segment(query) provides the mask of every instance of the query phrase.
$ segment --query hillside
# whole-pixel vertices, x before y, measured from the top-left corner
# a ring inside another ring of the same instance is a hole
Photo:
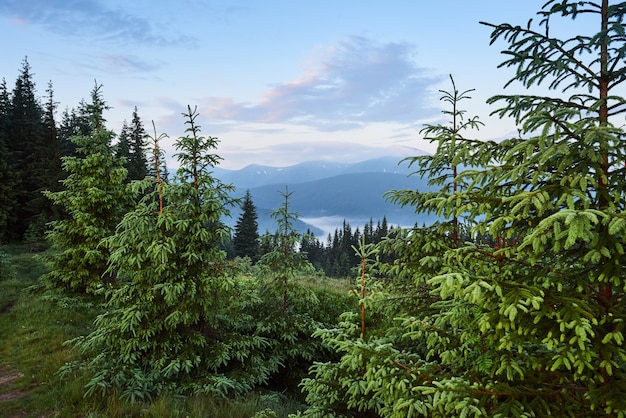
[[[398,165],[397,157],[384,157],[354,164],[319,162],[308,162],[289,167],[281,168],[253,165],[237,171],[224,171],[220,176],[222,181],[236,185],[238,195],[243,195],[249,188],[259,216],[259,230],[262,234],[267,230],[271,232],[275,231],[275,222],[268,215],[281,204],[283,198],[280,193],[285,191],[285,187],[293,193],[290,200],[291,209],[299,214],[302,221],[298,228],[302,233],[309,227],[318,237],[322,237],[340,227],[345,218],[353,227],[361,227],[371,218],[376,222],[386,216],[389,224],[407,226],[432,222],[434,217],[415,214],[413,208],[403,208],[385,201],[384,194],[393,189],[427,189],[426,181],[416,176],[408,176],[410,171],[405,164]],[[234,211],[230,223],[234,225],[240,212]]]
[[[408,174],[413,170],[408,170],[408,163],[400,163],[401,158],[394,156],[385,156],[378,158],[355,163],[348,163],[321,161],[309,161],[286,167],[276,167],[253,164],[238,170],[231,170],[216,168],[215,173],[223,182],[233,184],[238,188],[243,190],[266,185],[309,182],[343,174],[358,173],[385,173]]]

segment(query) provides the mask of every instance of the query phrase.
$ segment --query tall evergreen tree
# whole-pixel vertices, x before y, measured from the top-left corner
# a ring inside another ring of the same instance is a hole
[[[60,191],[60,180],[64,177],[60,155],[60,140],[55,118],[56,111],[58,104],[55,100],[52,82],[49,82],[46,91],[46,100],[44,104],[42,140],[34,154],[33,168],[29,174],[35,188],[34,195],[30,203],[31,211],[36,214],[29,223],[25,236],[26,240],[40,241],[45,238],[46,225],[49,221],[60,218],[60,211],[55,209],[51,201],[44,196],[43,191]]]
[[[124,279],[123,285],[110,292],[106,313],[97,318],[95,331],[74,341],[88,357],[75,365],[86,367],[95,374],[87,386],[88,394],[118,390],[123,399],[138,400],[145,399],[165,391],[176,393],[208,393],[221,396],[248,391],[256,385],[267,381],[268,376],[280,366],[280,360],[263,360],[272,356],[267,339],[254,335],[254,323],[249,321],[251,294],[229,274],[221,245],[230,232],[221,219],[228,214],[233,187],[222,183],[210,174],[221,158],[211,152],[217,146],[217,138],[201,136],[195,111],[188,107],[186,136],[179,138],[175,144],[180,165],[173,182],[167,185],[160,176],[158,142],[162,136],[154,135],[154,161],[157,179],[134,182],[132,186],[148,191],[135,209],[127,214],[118,226],[116,234],[106,241],[106,247],[111,250],[110,272]]]
[[[492,28],[492,41],[501,40],[508,44],[502,66],[516,69],[512,83],[520,82],[524,94],[495,96],[489,102],[501,105],[494,113],[516,119],[521,135],[501,142],[482,142],[438,125],[427,127],[427,136],[438,143],[437,154],[413,159],[426,174],[449,173],[456,162],[472,168],[461,169],[452,181],[465,183],[461,190],[443,186],[441,191],[421,194],[407,191],[394,195],[398,202],[450,218],[461,216],[472,222],[474,234],[490,234],[494,245],[457,241],[437,227],[408,234],[394,244],[401,258],[387,271],[414,281],[414,293],[391,313],[399,319],[380,336],[361,341],[350,338],[353,327],[322,331],[325,341],[344,353],[341,362],[316,366],[313,378],[304,384],[316,406],[306,413],[313,415],[335,407],[387,416],[545,416],[626,417],[626,348],[624,344],[626,304],[624,191],[625,159],[623,118],[626,100],[617,94],[626,79],[624,25],[626,2],[553,0],[546,2],[539,14],[539,25],[486,24]],[[565,40],[555,36],[554,27],[576,35]],[[567,27],[566,22],[585,22],[585,26]],[[384,306],[372,295],[369,306]],[[583,32],[591,21],[597,23],[590,33]],[[423,305],[426,295],[439,299]],[[384,302],[392,305],[393,294]],[[534,87],[544,88],[534,95]]]
[[[138,113],[137,107],[135,107],[132,116],[129,134],[129,158],[127,167],[128,171],[128,178],[132,180],[140,180],[146,177],[148,173],[146,150],[146,132]]]
[[[297,247],[300,239],[300,235],[297,231],[294,226],[299,214],[290,208],[290,199],[293,193],[285,186],[285,191],[280,193],[283,197],[283,201],[279,208],[271,213],[272,218],[276,220],[278,228],[276,235],[274,236],[273,249],[269,252],[262,255],[260,263],[268,268],[273,279],[273,284],[272,289],[282,296],[282,312],[286,311],[289,304],[288,297],[290,288],[293,287],[293,280],[300,271],[312,270],[312,266],[308,262],[306,255],[297,251]]]
[[[58,129],[60,145],[60,156],[77,156],[76,145],[72,142],[71,138],[75,136],[88,135],[92,133],[92,125],[90,122],[90,118],[87,101],[81,100],[77,108],[65,109],[62,114],[60,124]]]
[[[288,376],[290,381],[299,381],[303,376],[297,370],[303,366],[305,370],[321,351],[321,342],[312,338],[312,332],[322,325],[314,318],[318,318],[320,300],[310,287],[301,283],[300,276],[313,273],[314,269],[307,259],[306,254],[298,250],[300,234],[294,227],[299,215],[291,209],[290,200],[293,193],[286,186],[284,192],[279,192],[283,198],[281,206],[270,214],[277,224],[277,232],[271,237],[268,233],[263,237],[273,244],[271,250],[263,255],[258,264],[264,280],[257,286],[262,301],[257,308],[255,327],[263,338],[268,338],[271,363],[279,360],[282,374]]]
[[[299,247],[301,252],[306,255],[307,259],[317,270],[322,271],[324,270],[325,262],[325,254],[324,247],[323,243],[316,238],[314,233],[307,229],[306,233],[302,236]]]
[[[128,171],[127,181],[138,180],[143,180],[151,172],[148,163],[148,159],[146,153],[146,132],[135,106],[130,126],[125,120],[119,135],[116,146],[116,156],[125,158],[125,166]]]
[[[0,85],[0,177],[2,180],[0,183],[0,242],[11,236],[7,232],[7,227],[15,223],[15,218],[16,214],[14,209],[17,203],[16,199],[17,181],[15,167],[11,164],[12,159],[7,146],[8,138],[8,125],[10,98],[4,77]]]
[[[117,141],[114,148],[116,157],[124,159],[125,165],[128,171],[128,162],[130,158],[130,140],[129,142],[130,134],[130,128],[126,120],[124,120],[122,127],[118,136]],[[127,181],[131,181],[130,180],[127,175]]]
[[[42,278],[48,286],[72,294],[93,293],[102,286],[109,255],[107,249],[100,245],[101,241],[112,234],[129,204],[131,197],[123,184],[126,173],[121,160],[117,159],[113,154],[111,143],[114,133],[106,129],[103,114],[107,107],[102,97],[101,86],[96,84],[91,94],[91,101],[89,105],[91,134],[74,136],[71,140],[76,145],[78,156],[63,156],[63,167],[69,175],[62,182],[64,189],[56,192],[48,191],[44,193],[54,204],[63,208],[68,215],[67,219],[53,221],[49,237],[56,252],[46,258],[52,271]]]
[[[235,251],[235,255],[241,257],[248,257],[254,262],[258,261],[260,254],[260,245],[257,220],[258,216],[249,190],[247,190],[242,203],[242,212],[237,221],[235,228],[235,233],[233,239],[233,243]]]
[[[44,189],[54,190],[62,176],[62,169],[60,157],[60,138],[56,120],[56,114],[59,103],[55,101],[53,85],[50,81],[46,90],[46,100],[44,104],[44,111],[43,122],[45,129],[45,133],[44,152],[47,156],[46,161],[47,165],[46,170],[49,174],[47,177],[47,182],[44,183],[45,186],[50,185]]]
[[[29,224],[40,211],[37,203],[40,199],[39,182],[48,175],[45,170],[40,164],[45,157],[45,130],[43,122],[43,109],[36,95],[36,89],[30,65],[27,59],[25,58],[11,95],[7,118],[6,135],[7,146],[10,157],[10,164],[16,171],[19,183],[17,189],[17,203],[13,208],[10,218],[13,222],[8,227],[8,231],[13,239],[21,239],[26,231]]]

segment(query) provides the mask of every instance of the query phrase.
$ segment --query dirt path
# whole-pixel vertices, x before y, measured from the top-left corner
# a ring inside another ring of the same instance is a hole
[[[28,392],[24,390],[6,390],[11,386],[18,380],[23,377],[22,373],[7,366],[0,365],[0,402],[11,401],[19,398],[25,395]]]

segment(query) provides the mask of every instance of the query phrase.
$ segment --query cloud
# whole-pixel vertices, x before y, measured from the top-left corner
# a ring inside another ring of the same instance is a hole
[[[104,54],[100,55],[86,54],[81,56],[81,60],[74,60],[74,64],[78,67],[82,67],[86,69],[91,73],[97,71],[106,75],[125,73],[129,74],[150,72],[159,69],[157,64],[142,59],[136,55],[120,54]]]
[[[365,145],[360,145],[344,141],[321,142],[301,141],[277,144],[264,144],[257,147],[247,147],[231,146],[226,140],[220,144],[219,153],[225,158],[222,166],[231,167],[232,161],[231,156],[236,156],[236,166],[251,164],[259,164],[280,167],[293,165],[295,161],[307,161],[311,160],[324,161],[356,162],[380,156],[380,148],[369,147]]]
[[[238,102],[225,98],[211,98],[208,105],[202,112],[211,118],[252,122],[301,124],[315,127],[319,130],[330,131],[351,130],[372,122],[388,122],[409,123],[437,114],[440,110],[432,106],[432,86],[443,80],[441,75],[432,75],[428,69],[418,66],[413,57],[413,46],[405,43],[391,43],[381,44],[362,37],[353,37],[326,50],[318,63],[309,63],[306,74],[295,80],[272,86],[257,102]]]
[[[168,37],[154,27],[148,19],[116,9],[106,8],[106,2],[97,0],[3,0],[0,4],[0,13],[8,16],[15,22],[19,24],[37,24],[42,26],[50,32],[65,36],[96,38],[107,41],[130,41],[158,45],[193,43],[194,41],[184,36]]]

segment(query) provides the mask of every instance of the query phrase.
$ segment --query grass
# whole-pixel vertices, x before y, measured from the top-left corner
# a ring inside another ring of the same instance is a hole
[[[218,417],[246,418],[251,417],[286,417],[304,406],[277,392],[256,392],[242,398],[230,400],[216,399],[205,396],[180,397],[166,396],[144,403],[129,404],[121,401],[114,395],[105,399],[87,398],[83,396],[87,376],[77,376],[71,379],[62,379],[56,372],[64,364],[72,359],[73,353],[63,343],[71,338],[88,333],[98,312],[97,305],[71,300],[54,299],[36,290],[41,275],[46,272],[46,266],[24,246],[4,246],[0,251],[6,255],[2,268],[3,274],[0,278],[0,409],[2,416],[11,417]]]
[[[302,283],[316,290],[326,291],[339,294],[343,294],[350,293],[354,288],[354,278],[329,278],[319,274],[315,275],[309,275],[298,278]]]
[[[78,389],[80,382],[61,382],[56,375],[57,369],[70,358],[70,354],[62,342],[88,331],[96,312],[85,307],[63,306],[30,291],[30,287],[37,284],[38,278],[47,270],[35,255],[18,246],[3,249],[9,255],[14,274],[12,278],[0,282],[0,306],[2,310],[0,316],[0,367],[9,373],[19,377],[0,387],[0,396],[4,395],[1,409],[8,415],[21,416],[56,415],[64,409],[63,403],[70,405],[82,402],[82,394]]]

